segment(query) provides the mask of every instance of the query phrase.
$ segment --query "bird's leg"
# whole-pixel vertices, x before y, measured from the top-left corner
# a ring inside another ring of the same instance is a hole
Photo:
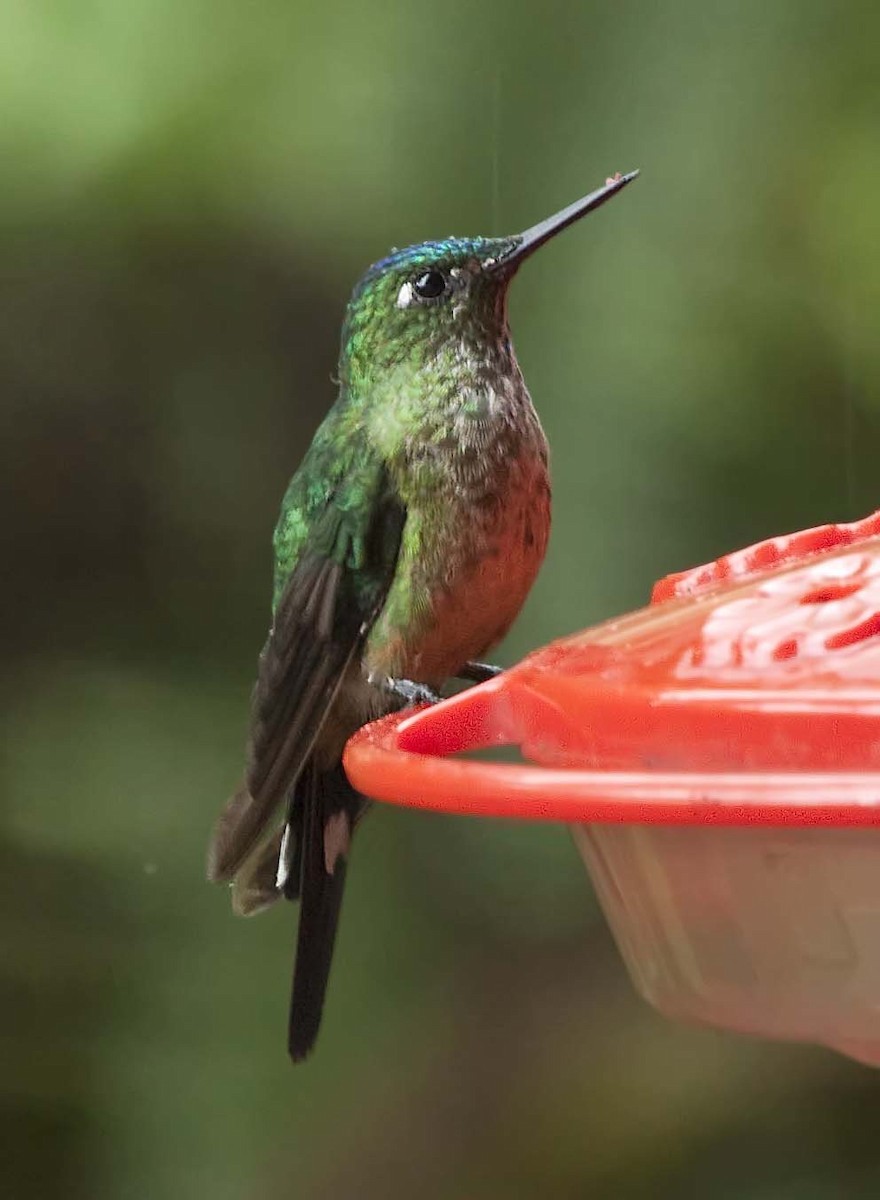
[[[382,677],[378,679],[371,676],[371,682],[376,683],[389,698],[398,700],[404,705],[429,704],[437,703],[443,698],[440,693],[427,685],[403,678]],[[454,677],[473,683],[483,683],[498,676],[504,668],[490,664],[475,662],[466,662]]]
[[[501,674],[504,668],[492,664],[470,661],[464,664],[456,674],[457,678],[478,684],[487,682]]]
[[[441,695],[429,686],[406,679],[385,677],[381,682],[382,690],[390,697],[401,701],[404,705],[427,704],[434,704],[442,699]]]

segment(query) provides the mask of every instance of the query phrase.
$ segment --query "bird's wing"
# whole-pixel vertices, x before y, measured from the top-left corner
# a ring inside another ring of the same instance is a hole
[[[354,660],[384,602],[393,577],[406,516],[405,506],[395,491],[384,464],[363,464],[346,474],[328,494],[319,513],[310,516],[309,529],[276,606],[272,629],[262,653],[253,699],[249,763],[243,787],[230,799],[216,826],[209,853],[208,878],[229,881],[252,851],[276,810],[287,797],[309,755],[350,663]]]

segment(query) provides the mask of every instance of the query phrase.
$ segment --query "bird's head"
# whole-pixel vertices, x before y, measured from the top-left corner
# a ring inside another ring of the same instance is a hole
[[[522,233],[506,237],[451,238],[427,242],[398,250],[371,266],[358,283],[349,302],[343,332],[340,370],[342,382],[361,390],[379,373],[399,368],[421,371],[442,355],[478,356],[508,344],[506,309],[507,288],[524,260],[557,234],[617,193],[638,174],[610,178],[606,185]]]

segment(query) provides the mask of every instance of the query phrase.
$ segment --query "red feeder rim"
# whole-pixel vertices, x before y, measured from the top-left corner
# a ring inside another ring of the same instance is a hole
[[[607,822],[749,825],[880,826],[880,513],[854,525],[826,526],[763,543],[656,584],[653,606],[547,646],[488,684],[467,690],[435,706],[393,715],[366,727],[352,738],[345,752],[345,769],[357,790],[380,800],[434,811],[574,823]],[[517,765],[448,758],[465,750],[517,744],[531,763]]]

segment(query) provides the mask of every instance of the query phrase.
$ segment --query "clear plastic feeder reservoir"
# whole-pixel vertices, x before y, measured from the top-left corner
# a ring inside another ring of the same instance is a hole
[[[828,526],[767,542],[656,585],[653,606],[547,646],[495,680],[440,703],[369,725],[348,744],[345,767],[357,789],[380,800],[448,812],[566,822],[574,835],[637,990],[665,1015],[770,1037],[820,1042],[867,1063],[880,1065],[880,517],[849,526]],[[526,764],[501,764],[448,757],[471,748],[519,745]]]

